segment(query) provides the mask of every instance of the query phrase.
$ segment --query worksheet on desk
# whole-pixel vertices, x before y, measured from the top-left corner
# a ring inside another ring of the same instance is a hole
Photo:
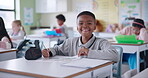
[[[111,62],[106,60],[90,59],[86,58],[82,58],[82,59],[72,61],[68,63],[62,64],[65,66],[75,67],[86,68],[91,68],[104,64],[108,62]]]

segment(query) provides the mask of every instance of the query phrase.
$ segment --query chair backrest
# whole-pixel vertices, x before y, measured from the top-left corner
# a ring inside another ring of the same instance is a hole
[[[119,46],[113,46],[117,51],[118,52],[118,56],[119,60],[113,65],[113,77],[120,78],[121,78],[121,73],[122,67],[121,69],[122,65],[122,60],[123,52],[123,48]]]

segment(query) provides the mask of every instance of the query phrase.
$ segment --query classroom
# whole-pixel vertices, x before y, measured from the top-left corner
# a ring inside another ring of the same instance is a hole
[[[145,8],[148,8],[148,0],[0,0],[0,78],[147,78],[148,66],[148,10]]]

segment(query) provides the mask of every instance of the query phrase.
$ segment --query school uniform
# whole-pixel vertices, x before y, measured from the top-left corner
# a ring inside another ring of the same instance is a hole
[[[59,27],[64,35],[64,37],[65,35],[67,39],[68,37],[67,26],[63,24],[64,25],[60,26]]]
[[[10,30],[9,35],[12,40],[13,47],[17,47],[19,43],[23,40],[24,40],[25,32],[22,30],[21,30],[16,34],[15,34],[11,31]]]
[[[25,33],[25,32],[21,30],[16,34],[15,34],[12,32],[9,33],[11,39],[15,40],[15,39],[19,40],[17,39],[24,39]]]
[[[125,54],[124,52],[123,57],[123,61],[128,61],[128,62],[130,69],[134,69],[138,67],[137,66],[136,63],[137,65],[136,60],[136,53],[134,54]],[[148,33],[145,28],[141,28],[140,30],[140,34],[136,36],[137,38],[137,40],[143,40],[144,42],[148,42]],[[127,35],[131,35],[134,34],[133,30],[134,32],[133,27],[129,26],[130,27],[126,27],[117,34]]]
[[[65,40],[64,43],[58,46],[54,46],[53,48],[50,48],[50,50],[53,56],[56,55],[72,56],[78,55],[78,52],[81,47],[84,47],[89,49],[88,55],[87,58],[100,59],[106,60],[117,61],[118,59],[118,54],[116,50],[111,45],[107,40],[100,38],[98,38],[94,36],[92,36],[90,40],[87,43],[83,44],[82,45],[81,38],[81,37],[70,38]]]

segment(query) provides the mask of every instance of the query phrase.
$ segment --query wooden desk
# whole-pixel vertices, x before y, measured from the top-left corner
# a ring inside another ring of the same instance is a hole
[[[148,43],[140,44],[125,44],[113,43],[112,41],[112,45],[114,45],[121,46],[123,49],[123,53],[133,53],[133,55],[136,51],[137,53],[136,59],[138,60],[136,60],[137,62],[137,72],[140,72],[140,52],[143,51],[148,50]]]
[[[18,50],[14,49],[0,49],[0,61],[3,61],[12,59],[16,59],[16,51]]]
[[[148,76],[148,68],[144,70],[132,77],[133,78],[147,78]]]
[[[54,77],[58,78],[56,77],[64,78],[62,77],[69,78],[73,77],[78,78],[91,78],[92,76],[96,78],[98,76],[102,78],[102,77],[111,76],[112,78],[112,62],[107,62],[101,65],[91,68],[88,69],[88,68],[71,67],[67,66],[63,66],[62,64],[69,62],[73,60],[73,61],[75,60],[59,56],[55,56],[55,57],[50,58],[52,59],[47,59],[43,58],[36,60],[26,60],[23,58],[17,59],[6,61],[0,62],[0,72],[6,72],[10,73],[17,74],[25,75],[35,77],[42,77],[40,78],[46,77],[50,78]]]

